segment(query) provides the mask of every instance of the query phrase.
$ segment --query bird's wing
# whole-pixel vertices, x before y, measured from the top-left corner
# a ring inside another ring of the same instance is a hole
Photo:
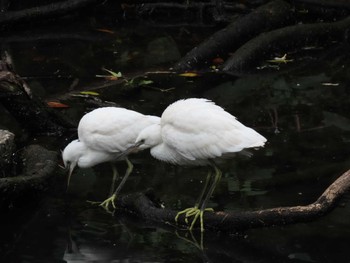
[[[252,129],[245,126],[235,119],[236,118],[219,107],[212,104],[208,104],[204,107],[191,110],[184,109],[172,112],[172,114],[167,114],[165,119],[162,115],[162,138],[165,143],[172,147],[184,157],[190,160],[215,158],[221,156],[225,153],[238,152],[245,148],[261,146],[260,144],[264,138]]]
[[[81,120],[79,124],[78,131],[79,139],[81,140],[90,148],[97,151],[104,151],[112,153],[116,153],[124,151],[134,143],[140,131],[147,126],[152,124],[154,120],[145,115],[143,115],[137,112],[121,108],[114,108],[102,108],[98,111],[97,109],[89,114],[91,115],[85,115]]]

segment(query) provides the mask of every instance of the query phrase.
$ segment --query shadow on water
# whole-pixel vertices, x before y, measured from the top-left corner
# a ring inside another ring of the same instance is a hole
[[[211,99],[237,117],[243,123],[254,128],[269,139],[266,147],[255,152],[251,159],[236,158],[222,164],[223,177],[210,203],[215,210],[245,210],[307,204],[312,202],[343,172],[350,167],[350,116],[349,83],[350,51],[348,45],[338,45],[321,61],[308,61],[304,67],[273,74],[233,77],[210,74],[192,78],[164,74],[153,76],[151,86],[127,90],[116,84],[99,92],[101,100],[111,101],[118,105],[150,114],[160,114],[168,104],[180,98],[193,97],[205,97]],[[43,200],[30,207],[23,207],[3,216],[1,227],[1,252],[4,262],[348,262],[350,257],[347,253],[350,236],[349,218],[350,214],[348,194],[334,211],[314,222],[278,227],[250,230],[243,233],[219,233],[205,232],[202,251],[183,233],[176,233],[175,229],[156,226],[133,217],[127,217],[117,211],[113,216],[101,209],[89,206],[85,200],[103,200],[108,193],[111,177],[109,164],[102,164],[92,169],[78,170],[74,173],[68,195],[61,190],[55,189]],[[155,67],[168,66],[179,57],[174,49],[168,61],[157,60],[147,56],[147,50],[171,46],[178,32],[166,32],[159,30],[145,34],[122,31],[107,41],[85,43],[80,41],[51,40],[49,44],[42,42],[12,43],[12,50],[20,50],[15,59],[19,74],[25,76],[34,91],[44,98],[54,98],[70,90],[75,79],[79,80],[77,86],[87,88],[95,81],[94,75],[103,74],[102,67],[128,73]],[[125,193],[151,189],[166,207],[178,209],[193,205],[205,177],[206,169],[175,167],[153,160],[146,152],[132,157],[136,169],[123,189]],[[69,105],[70,109],[58,109],[77,121],[85,112],[97,106],[88,104],[81,97],[68,97],[61,101]],[[46,143],[49,148],[60,150],[73,138],[59,138],[53,142]],[[2,126],[19,133],[18,124],[5,114]],[[117,167],[121,172],[126,166],[121,162]],[[46,138],[35,138],[42,141]]]

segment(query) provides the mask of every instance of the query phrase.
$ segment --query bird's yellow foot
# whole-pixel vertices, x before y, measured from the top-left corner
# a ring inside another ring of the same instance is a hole
[[[112,209],[116,209],[116,207],[114,200],[115,202],[116,196],[114,193],[113,195],[102,202],[92,201],[86,201],[89,203],[93,205],[97,205],[103,207],[106,211],[112,213],[113,211],[109,209],[111,208],[110,207],[114,208]]]
[[[114,202],[116,198],[116,196],[114,193],[113,195],[105,200],[98,205],[102,207],[106,210],[109,211],[110,211],[109,209],[111,205],[114,208],[112,209],[116,209],[115,202]]]
[[[204,228],[203,217],[204,212],[211,212],[215,211],[211,208],[207,208],[203,210],[201,210],[196,206],[194,207],[185,209],[185,210],[178,212],[175,218],[175,221],[177,224],[178,218],[181,214],[185,214],[185,221],[188,225],[188,218],[192,216],[193,216],[192,222],[189,229],[191,231],[193,228],[199,216],[200,220],[201,232],[204,232]]]

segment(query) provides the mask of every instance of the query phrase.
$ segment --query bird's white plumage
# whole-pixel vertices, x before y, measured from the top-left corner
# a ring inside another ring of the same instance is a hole
[[[149,126],[160,122],[160,117],[145,115],[134,111],[123,108],[111,107],[102,107],[94,110],[84,115],[81,119],[78,126],[78,134],[79,140],[72,141],[63,151],[62,156],[65,163],[69,162],[83,168],[91,167],[97,164],[104,162],[113,161],[120,153],[124,151],[133,144],[140,131]]]
[[[152,125],[142,130],[136,140],[134,147],[141,149],[151,148],[151,152],[152,156],[160,160],[180,165],[210,165],[212,172],[209,170],[204,187],[194,207],[183,210],[177,213],[175,219],[176,223],[180,215],[185,215],[185,223],[189,217],[194,217],[189,228],[191,231],[199,217],[202,233],[204,230],[204,212],[213,210],[206,207],[207,203],[220,179],[222,174],[215,161],[219,158],[230,157],[232,153],[239,152],[246,148],[259,147],[264,145],[266,141],[264,137],[252,129],[243,125],[233,116],[211,101],[204,99],[192,98],[178,101],[168,106],[162,114],[160,124]]]
[[[78,130],[78,134],[79,140],[83,142],[89,148],[98,151],[113,153],[119,153],[124,151],[133,144],[140,131],[146,127],[159,122],[159,117],[144,115],[135,111],[129,110],[124,108],[108,107],[98,108],[83,116],[79,123]]]
[[[158,136],[157,143],[151,146],[151,153],[155,158],[172,163],[177,164],[205,165],[209,159],[214,159],[222,157],[227,154],[241,151],[246,148],[259,147],[264,145],[266,141],[264,137],[252,129],[243,125],[236,118],[214,103],[206,99],[201,99],[194,98],[177,101],[168,106],[161,116],[161,123],[157,130],[157,136],[146,130],[139,134],[138,140],[147,140],[152,137]]]

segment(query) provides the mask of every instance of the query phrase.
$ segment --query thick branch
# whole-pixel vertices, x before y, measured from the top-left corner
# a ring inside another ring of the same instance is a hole
[[[311,221],[330,212],[335,207],[338,200],[344,193],[350,189],[350,170],[348,170],[326,189],[326,191],[313,203],[305,206],[283,207],[253,211],[232,212],[228,211],[220,211],[213,213],[205,212],[205,229],[210,229],[218,231],[241,231],[252,228],[280,225],[292,224],[294,223]],[[178,211],[156,207],[154,203],[143,194],[132,194],[121,197],[118,201],[118,207],[126,210],[130,213],[135,214],[143,219],[152,221],[157,223],[170,224],[175,224],[174,219]],[[183,227],[187,226],[182,216],[179,220],[179,226]]]
[[[290,23],[291,19],[291,7],[287,2],[276,0],[262,6],[251,13],[235,21],[223,29],[215,33],[211,37],[189,52],[177,63],[175,64],[173,69],[176,71],[182,71],[191,70],[205,66],[205,65],[210,66],[213,58],[220,57],[226,57],[228,52],[232,52],[253,37],[263,32],[277,28]]]
[[[87,6],[94,3],[101,2],[96,0],[71,0],[67,1],[59,2],[43,6],[41,6],[19,11],[7,11],[6,13],[2,13],[0,17],[0,26],[7,25],[15,23],[21,23],[27,21],[33,21],[34,19],[38,19],[42,18],[47,17],[51,18],[67,14],[67,13],[75,11],[79,9]]]
[[[333,41],[340,41],[346,37],[346,33],[350,25],[350,17],[337,22],[329,23],[307,24],[296,25],[274,30],[260,35],[249,41],[238,49],[236,51],[224,64],[222,68],[223,71],[240,72],[253,71],[258,64],[263,60],[272,59],[271,55],[275,52],[279,52],[283,54],[289,51],[301,48],[308,45],[316,45]]]

